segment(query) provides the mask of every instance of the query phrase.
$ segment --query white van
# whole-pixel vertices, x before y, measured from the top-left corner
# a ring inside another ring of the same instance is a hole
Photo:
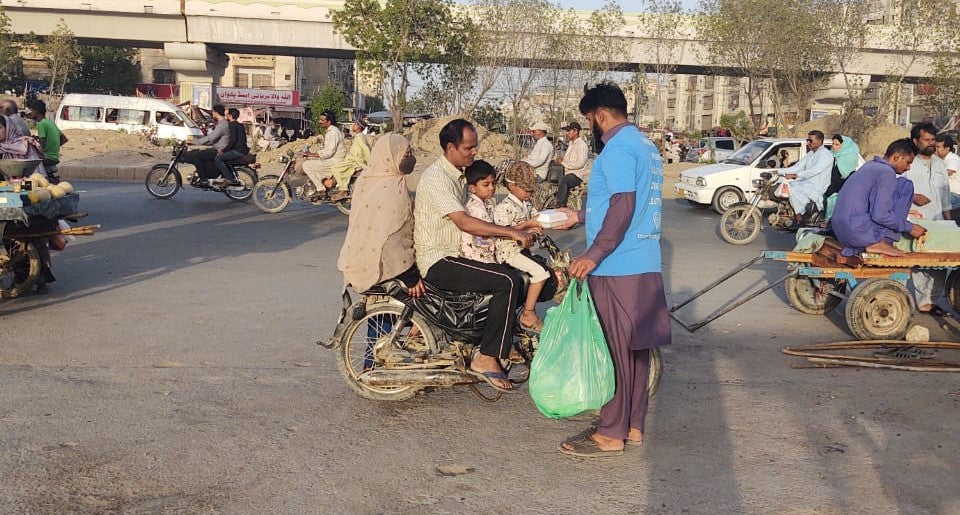
[[[156,137],[161,140],[166,139],[188,140],[204,136],[202,130],[177,107],[166,101],[152,98],[83,94],[67,94],[63,98],[57,112],[56,123],[59,129],[70,129],[123,130],[133,133],[155,131]]]

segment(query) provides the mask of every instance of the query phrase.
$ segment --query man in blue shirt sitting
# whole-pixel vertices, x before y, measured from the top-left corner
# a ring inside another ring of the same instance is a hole
[[[849,256],[855,255],[865,251],[890,256],[899,256],[905,254],[891,244],[900,239],[901,234],[906,233],[915,238],[926,233],[926,229],[907,220],[913,196],[913,185],[909,180],[899,177],[909,169],[919,149],[909,138],[892,142],[888,147],[883,158],[875,158],[861,167],[857,173],[850,175],[840,191],[831,224],[837,239],[844,245],[843,254]]]

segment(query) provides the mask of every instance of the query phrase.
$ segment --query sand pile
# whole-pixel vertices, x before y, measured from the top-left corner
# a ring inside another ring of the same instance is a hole
[[[309,151],[315,152],[323,144],[323,136],[319,134],[309,138],[303,139],[299,139],[293,142],[282,145],[278,148],[257,153],[257,162],[266,167],[279,167],[281,156],[291,151],[300,154],[306,146]],[[347,146],[349,150],[349,140],[346,140]]]
[[[877,120],[871,117],[851,115],[845,119],[839,115],[831,115],[799,125],[796,130],[797,135],[803,135],[812,130],[821,130],[828,139],[835,133],[839,133],[853,137],[859,146],[861,154],[867,159],[883,154],[890,143],[897,139],[909,137],[908,129]]]
[[[152,143],[144,135],[106,130],[90,130],[72,129],[63,131],[69,140],[62,150],[62,157],[64,161],[86,160],[94,156],[109,155],[111,159],[110,164],[127,165],[126,161],[138,161],[147,158],[168,159],[171,147],[160,147]],[[118,159],[125,162],[113,163]]]
[[[442,153],[439,143],[439,133],[441,128],[452,120],[463,117],[459,115],[452,115],[445,117],[421,121],[415,124],[403,133],[408,138],[415,150],[437,156]],[[472,120],[477,129],[479,143],[478,150],[478,158],[493,162],[498,162],[502,159],[512,157],[513,151],[508,142],[504,136],[490,131],[485,127]]]

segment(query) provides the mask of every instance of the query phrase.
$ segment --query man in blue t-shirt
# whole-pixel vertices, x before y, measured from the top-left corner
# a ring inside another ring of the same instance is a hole
[[[613,83],[602,83],[586,90],[578,108],[593,128],[595,140],[599,137],[602,148],[592,167],[587,189],[586,208],[579,212],[561,209],[569,217],[565,229],[583,221],[585,226],[588,250],[570,264],[569,273],[579,279],[587,279],[613,361],[616,378],[616,390],[613,399],[602,407],[596,430],[583,433],[562,443],[559,448],[562,453],[585,457],[596,457],[622,454],[625,444],[642,444],[648,397],[646,389],[649,367],[649,349],[670,343],[670,325],[663,284],[660,241],[661,234],[663,169],[658,149],[635,126],[627,121],[625,95]]]

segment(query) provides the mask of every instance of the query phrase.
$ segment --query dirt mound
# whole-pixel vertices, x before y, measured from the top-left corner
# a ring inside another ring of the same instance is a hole
[[[272,166],[279,167],[281,156],[292,150],[298,154],[303,151],[304,147],[308,147],[311,151],[315,151],[323,142],[323,135],[319,134],[305,139],[300,139],[293,142],[282,145],[278,148],[257,153],[257,161],[265,166]]]
[[[63,131],[69,140],[62,150],[63,160],[84,160],[91,157],[109,153],[112,159],[122,158],[125,154],[129,155],[131,160],[143,159],[143,153],[150,157],[163,158],[168,157],[170,147],[160,147],[152,143],[145,135],[107,130],[93,130],[69,129]]]
[[[415,150],[437,156],[442,154],[439,142],[439,133],[442,127],[452,120],[464,117],[459,115],[451,115],[445,117],[426,120],[417,123],[405,131],[404,135],[410,140],[412,146]],[[478,158],[493,162],[512,157],[513,152],[507,140],[503,135],[491,132],[485,127],[470,119],[477,129],[478,139]]]
[[[909,137],[909,130],[905,128],[860,115],[852,115],[845,117],[838,115],[831,115],[799,125],[796,130],[797,135],[803,135],[813,130],[821,130],[828,139],[835,133],[840,133],[852,137],[859,145],[861,154],[867,159],[883,154],[890,143],[897,139]]]

